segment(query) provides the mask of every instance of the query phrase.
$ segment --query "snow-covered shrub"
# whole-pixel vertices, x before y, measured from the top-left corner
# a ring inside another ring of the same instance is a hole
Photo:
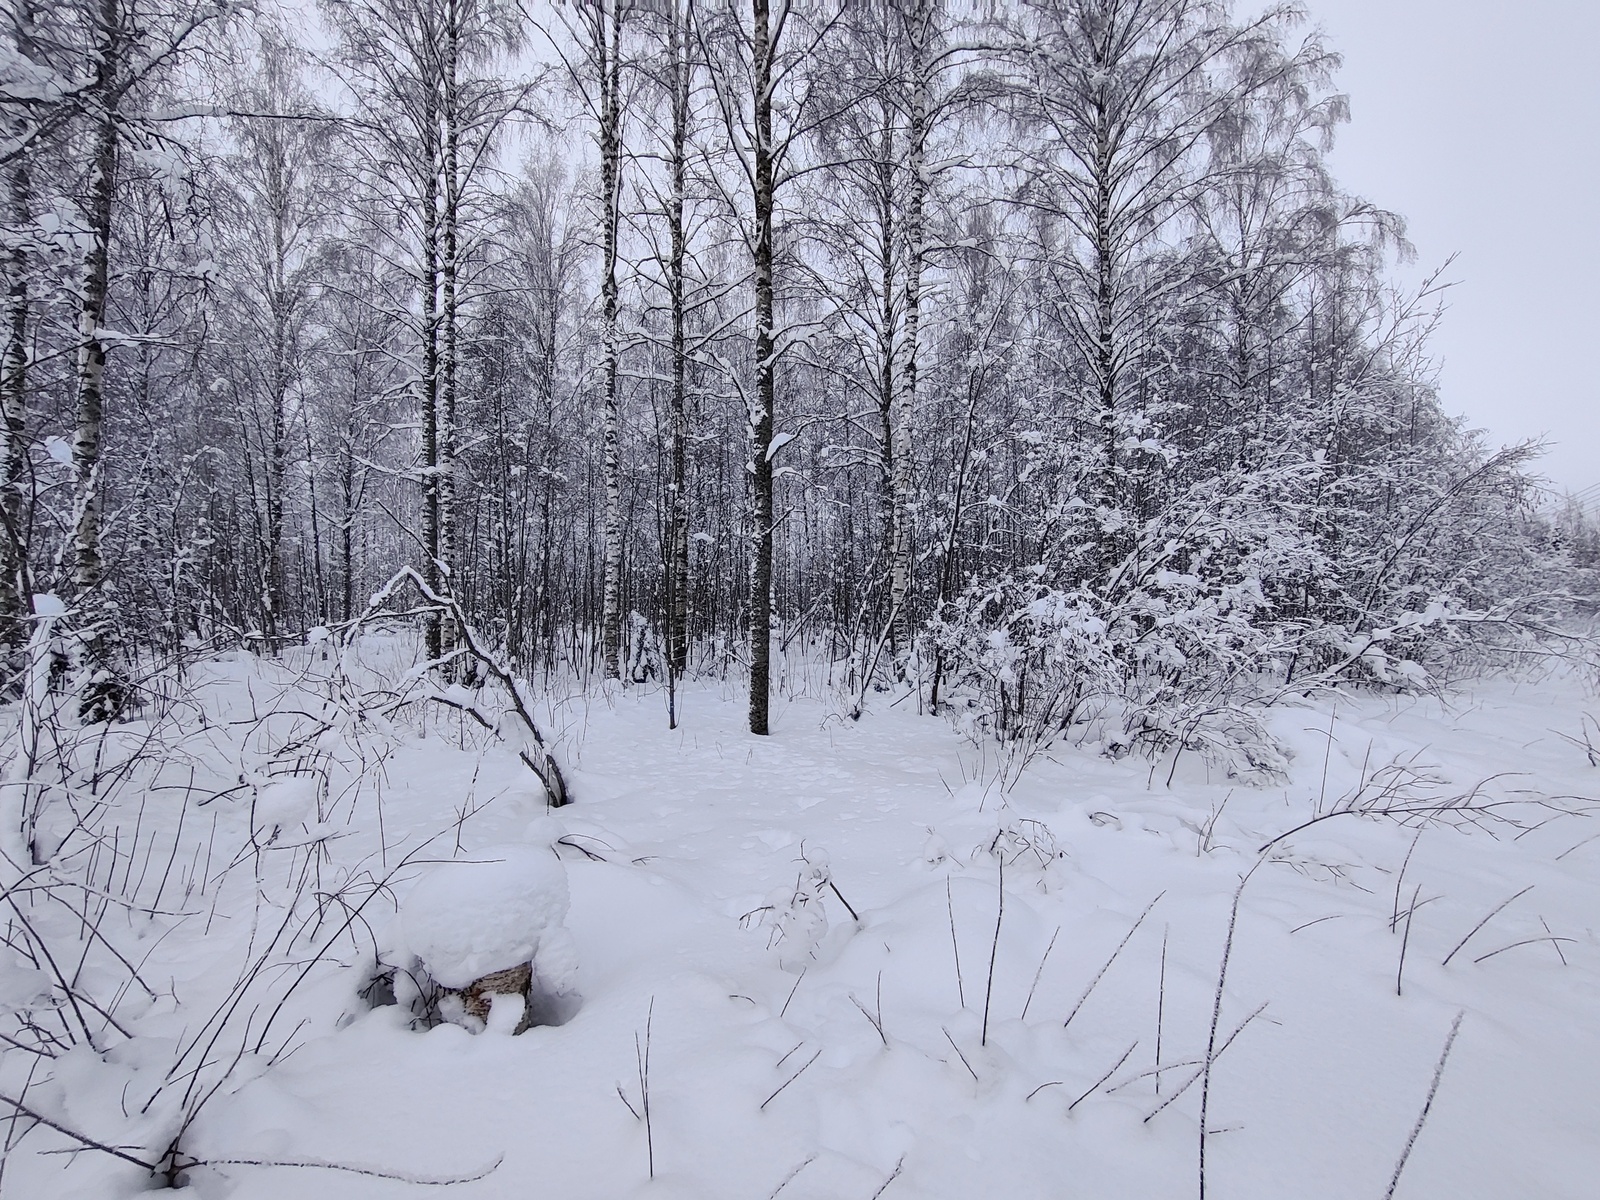
[[[1236,774],[1269,776],[1282,770],[1286,761],[1251,710],[1251,701],[1284,678],[1303,624],[1281,616],[1282,596],[1308,585],[1322,565],[1320,557],[1292,534],[1293,510],[1269,501],[1268,480],[1281,489],[1287,469],[1196,486],[1179,503],[1133,532],[1129,551],[1095,583],[1071,583],[1064,564],[1042,564],[969,584],[931,628],[954,683],[968,685],[981,730],[1013,745],[1021,761],[1076,725],[1080,737],[1097,737],[1113,755],[1136,746],[1159,750],[1181,745]]]
[[[777,952],[781,968],[790,971],[802,971],[814,962],[830,927],[824,899],[832,884],[831,870],[826,852],[818,848],[802,847],[793,884],[774,889],[766,904],[744,915],[743,923],[767,930],[767,948]]]
[[[1039,892],[1049,892],[1064,882],[1067,853],[1049,827],[1042,822],[1031,818],[1012,817],[1004,821],[982,849],[1005,866],[1010,879],[1020,875],[1032,879]]]

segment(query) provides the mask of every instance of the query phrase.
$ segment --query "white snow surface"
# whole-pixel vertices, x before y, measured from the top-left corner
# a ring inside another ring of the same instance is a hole
[[[258,899],[303,876],[311,931],[317,894],[369,897],[334,956],[273,1016],[271,1002],[239,1005],[251,1049],[184,1136],[188,1185],[198,1200],[380,1200],[430,1191],[404,1181],[455,1177],[453,1199],[782,1200],[1191,1197],[1199,1194],[1203,1103],[1206,1195],[1231,1200],[1383,1198],[1412,1135],[1397,1200],[1593,1200],[1600,1162],[1600,774],[1577,739],[1596,701],[1577,678],[1484,681],[1444,700],[1364,694],[1276,709],[1270,721],[1294,753],[1287,781],[1251,788],[1213,774],[1194,756],[1109,760],[1088,747],[1059,746],[1001,788],[996,748],[974,746],[902,693],[875,695],[856,723],[819,666],[786,667],[767,738],[747,734],[740,687],[692,681],[679,692],[681,728],[669,732],[660,691],[549,697],[540,714],[561,737],[574,804],[546,816],[542,791],[511,749],[453,714],[351,723],[329,710],[327,824],[346,836],[229,859],[248,838],[249,800],[238,790],[194,807],[177,839],[181,787],[155,792],[135,835],[141,795],[118,798],[106,819],[155,849],[143,905],[165,916],[110,909],[155,998],[132,989],[119,1014],[132,1038],[39,1065],[28,1102],[105,1143],[159,1154],[176,1126],[172,1055],[224,1002],[277,919]],[[506,1037],[521,1010],[497,1001],[485,1035],[448,1024],[420,1031],[405,1008],[360,999],[398,898],[400,935],[450,984],[534,954],[541,931],[564,925],[583,973],[583,1004],[570,1021]],[[168,780],[184,784],[203,742],[221,794],[304,727],[323,692],[306,667],[238,658],[194,671],[211,719]],[[144,1195],[147,1174],[38,1126],[7,1159],[0,1195],[33,1200]],[[1341,806],[1389,767],[1412,778],[1392,799],[1478,797],[1455,817],[1331,815],[1261,851],[1268,841]],[[0,990],[7,1004],[26,1003],[48,980],[30,972]],[[1415,1133],[1453,1021],[1462,1021],[1420,1133]],[[157,904],[155,875],[176,840],[175,878]],[[133,726],[112,734],[104,755],[143,743]],[[406,659],[404,644],[374,639],[368,657]],[[325,905],[322,937],[346,910]],[[305,941],[281,950],[298,970]],[[233,1062],[223,1038],[208,1060]]]
[[[407,948],[420,958],[433,979],[448,988],[464,988],[486,974],[532,963],[542,944],[553,944],[561,933],[569,902],[566,873],[552,849],[512,844],[479,849],[468,858],[434,865],[413,886],[401,902],[400,921]],[[558,990],[566,990],[570,979],[544,980]]]

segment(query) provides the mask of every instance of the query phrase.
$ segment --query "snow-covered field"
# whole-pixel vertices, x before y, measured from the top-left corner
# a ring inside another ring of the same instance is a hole
[[[1600,806],[1589,799],[1600,778],[1580,743],[1588,693],[1567,676],[1485,683],[1447,700],[1350,695],[1273,712],[1274,729],[1296,752],[1289,782],[1260,788],[1211,777],[1198,759],[1112,759],[1060,746],[1001,787],[997,759],[897,693],[876,696],[856,723],[818,678],[795,676],[766,739],[748,735],[738,686],[691,682],[669,732],[663,694],[646,688],[550,703],[575,803],[555,812],[514,752],[439,705],[355,722],[318,674],[243,657],[197,667],[166,726],[122,726],[100,750],[104,773],[142,749],[138,767],[89,818],[105,849],[69,838],[62,848],[124,964],[79,937],[84,994],[102,996],[123,1031],[49,1007],[51,971],[8,962],[3,1000],[47,1025],[95,1029],[52,1058],[8,1052],[4,1090],[59,1126],[151,1162],[191,1111],[177,1160],[196,1196],[357,1200],[446,1190],[461,1197],[830,1199],[924,1197],[1509,1198],[1593,1197],[1600,1177]],[[515,1035],[497,1010],[482,1034],[449,1023],[418,1030],[405,1004],[372,1004],[376,948],[391,964],[450,939],[450,903],[472,928],[450,952],[463,981],[508,940],[564,1000],[571,1019]],[[0,1190],[26,1200],[130,1195],[150,1186],[148,1172],[38,1125],[7,1155]],[[486,887],[454,887],[441,860],[483,862]],[[1418,1127],[1456,1018],[1461,1020],[1419,1134]]]

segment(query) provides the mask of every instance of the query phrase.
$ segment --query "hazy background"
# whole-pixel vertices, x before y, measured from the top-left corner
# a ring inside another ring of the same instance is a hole
[[[1547,434],[1554,444],[1540,468],[1556,485],[1576,492],[1600,481],[1600,391],[1596,375],[1600,338],[1600,218],[1595,197],[1600,178],[1600,0],[1304,0],[1344,62],[1338,84],[1351,98],[1352,121],[1341,130],[1331,164],[1345,188],[1406,216],[1419,261],[1406,275],[1418,277],[1458,251],[1449,311],[1434,344],[1446,405],[1502,443]]]

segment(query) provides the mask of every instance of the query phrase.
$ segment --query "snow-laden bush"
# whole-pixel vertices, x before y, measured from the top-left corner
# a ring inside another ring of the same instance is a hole
[[[1466,670],[1575,647],[1550,562],[1525,536],[1529,498],[1525,447],[1489,454],[1473,436],[1447,427],[1449,452],[1383,482],[1383,504],[1374,504],[1374,480],[1319,452],[1181,482],[1188,469],[1183,456],[1144,454],[1141,467],[1119,467],[1120,506],[1093,503],[1095,466],[1073,447],[1027,438],[1023,497],[1008,506],[1037,549],[1034,565],[978,571],[929,624],[941,678],[964,704],[969,725],[1007,746],[1007,768],[1017,768],[1066,730],[1111,752],[1189,750],[1231,775],[1261,780],[1280,776],[1287,762],[1263,720],[1262,708],[1288,695],[1341,685],[1406,690],[1439,687]],[[1160,505],[1138,502],[1139,492],[1167,493]],[[1140,506],[1155,514],[1135,521]]]
[[[971,583],[930,627],[953,685],[967,687],[974,724],[1012,747],[1016,765],[1075,725],[1081,737],[1098,737],[1109,752],[1188,747],[1234,774],[1268,776],[1282,771],[1286,761],[1251,708],[1253,700],[1286,677],[1304,623],[1282,617],[1283,598],[1313,585],[1322,562],[1292,531],[1293,509],[1270,502],[1262,473],[1194,488],[1180,504],[1133,532],[1131,549],[1096,584],[1064,582],[1065,568],[1043,564]]]
[[[827,852],[819,847],[802,845],[797,861],[798,865],[793,884],[778,887],[769,894],[767,903],[745,914],[740,921],[745,928],[757,927],[767,931],[767,948],[777,954],[780,966],[785,971],[803,972],[817,960],[820,949],[830,930],[825,898],[829,891],[837,893]]]

